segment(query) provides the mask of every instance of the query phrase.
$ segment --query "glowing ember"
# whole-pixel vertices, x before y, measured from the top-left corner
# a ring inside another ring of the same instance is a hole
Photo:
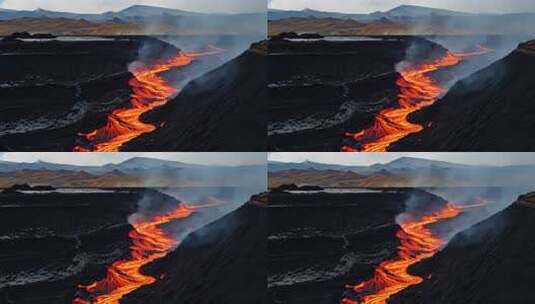
[[[375,152],[384,152],[392,143],[396,142],[412,133],[416,133],[423,130],[423,126],[409,122],[407,119],[410,114],[433,104],[446,90],[443,86],[431,78],[428,74],[432,72],[459,64],[465,57],[480,55],[485,54],[492,50],[478,45],[476,51],[468,53],[455,53],[447,52],[444,56],[433,61],[404,68],[400,71],[401,77],[395,82],[400,91],[398,98],[398,106],[394,108],[388,108],[383,110],[376,115],[374,125],[357,133],[347,133],[346,135],[350,137],[362,145],[360,149],[348,146],[343,146],[341,150],[344,152],[354,152],[358,151]]]
[[[155,260],[166,256],[168,252],[178,245],[174,239],[158,226],[168,223],[172,221],[189,217],[193,211],[188,207],[181,206],[166,214],[154,216],[153,218],[147,220],[143,220],[133,224],[134,228],[129,234],[132,244],[130,248],[130,258],[116,261],[108,267],[106,277],[101,280],[85,286],[79,286],[87,292],[87,296],[76,298],[72,304],[119,304],[119,300],[124,296],[141,287],[155,282],[156,278],[142,274],[140,271],[141,267]]]
[[[178,93],[179,90],[171,86],[160,74],[169,70],[190,65],[194,59],[199,57],[218,54],[225,50],[213,46],[209,46],[209,50],[201,53],[180,53],[169,61],[155,64],[150,67],[138,68],[133,72],[134,76],[129,82],[132,92],[129,107],[121,108],[115,110],[108,116],[106,124],[102,127],[93,131],[79,134],[90,143],[88,147],[79,145],[74,148],[74,152],[114,152],[118,151],[122,145],[143,134],[153,132],[156,128],[156,126],[142,122],[140,118],[143,114],[163,105],[167,103],[171,97]]]
[[[410,286],[418,284],[422,282],[423,278],[408,273],[408,268],[417,263],[432,256],[447,242],[433,233],[427,226],[438,222],[456,217],[460,214],[463,209],[480,207],[485,206],[485,203],[478,203],[473,205],[461,206],[452,204],[448,204],[440,210],[431,214],[425,215],[418,219],[408,220],[401,224],[401,228],[396,235],[400,242],[398,249],[398,256],[391,260],[384,261],[376,268],[374,277],[355,286],[345,286],[354,290],[359,297],[359,301],[347,298],[341,299],[341,304],[385,304],[387,300],[393,295]]]

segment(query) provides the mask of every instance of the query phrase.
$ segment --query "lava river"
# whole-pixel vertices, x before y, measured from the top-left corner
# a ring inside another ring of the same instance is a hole
[[[465,208],[475,208],[485,206],[486,203],[462,206],[449,203],[439,211],[421,217],[421,218],[408,220],[400,224],[401,228],[396,235],[400,242],[398,249],[398,253],[396,258],[382,262],[375,270],[375,274],[373,278],[353,286],[348,285],[347,288],[351,288],[356,296],[358,296],[358,300],[347,298],[341,299],[341,304],[385,304],[390,297],[404,289],[422,282],[423,278],[408,273],[408,268],[413,265],[425,259],[432,257],[446,242],[439,236],[433,233],[428,227],[428,225],[457,217]]]
[[[81,133],[80,136],[84,137],[88,144],[78,145],[74,147],[74,152],[117,152],[122,145],[143,134],[152,132],[157,128],[154,125],[142,122],[140,118],[143,114],[163,105],[167,103],[172,96],[176,95],[180,91],[166,81],[160,74],[175,68],[180,68],[190,65],[197,57],[219,54],[225,50],[213,46],[209,46],[209,51],[200,53],[180,53],[168,61],[157,63],[149,67],[144,67],[138,68],[133,71],[134,76],[129,82],[132,92],[129,106],[116,109],[109,114],[105,125],[88,133]]]
[[[151,284],[155,282],[156,278],[141,273],[140,268],[153,261],[161,258],[178,245],[176,241],[159,226],[163,225],[172,221],[186,218],[192,215],[194,208],[181,205],[169,213],[161,215],[157,215],[149,219],[139,221],[133,224],[134,229],[129,234],[132,244],[130,248],[130,257],[122,260],[118,260],[108,267],[106,277],[101,280],[85,286],[79,286],[83,289],[79,294],[84,294],[74,300],[72,304],[119,304],[119,300],[125,295],[143,286]]]
[[[396,82],[400,92],[398,96],[398,106],[384,109],[377,114],[373,126],[356,133],[347,133],[346,135],[353,138],[359,145],[359,149],[352,146],[343,146],[341,150],[344,152],[355,152],[359,151],[372,152],[384,152],[392,143],[396,142],[412,133],[416,133],[423,130],[423,126],[408,121],[408,116],[412,113],[431,105],[446,91],[446,88],[431,77],[429,73],[459,64],[465,57],[475,56],[485,54],[493,50],[478,45],[476,51],[468,53],[458,53],[448,52],[443,56],[433,61],[412,65],[402,68],[400,72],[401,76]]]

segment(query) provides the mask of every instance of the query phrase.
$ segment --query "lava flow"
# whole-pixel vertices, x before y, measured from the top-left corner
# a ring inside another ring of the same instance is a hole
[[[192,215],[192,208],[181,205],[169,213],[155,216],[147,220],[142,220],[133,224],[134,229],[128,234],[133,244],[130,248],[130,257],[126,259],[116,261],[112,265],[108,267],[106,277],[101,280],[85,286],[80,286],[84,291],[85,296],[76,298],[72,304],[119,304],[119,300],[125,295],[143,286],[154,283],[156,278],[140,273],[141,267],[155,260],[166,256],[168,252],[178,245],[176,241],[162,229],[159,226],[175,220],[186,218]]]
[[[382,110],[376,115],[374,125],[357,133],[346,133],[347,136],[351,137],[361,145],[360,150],[350,146],[343,146],[341,150],[344,152],[355,152],[359,151],[372,152],[385,152],[392,143],[396,142],[410,134],[419,132],[424,129],[421,125],[409,122],[407,118],[410,114],[433,104],[443,92],[447,89],[427,75],[432,72],[459,64],[463,58],[485,54],[493,50],[478,45],[476,51],[468,53],[456,53],[448,52],[443,56],[433,61],[410,66],[404,68],[400,71],[401,77],[395,82],[400,91],[398,98],[398,106]]]
[[[166,104],[173,95],[177,94],[179,90],[170,85],[160,74],[169,70],[190,65],[194,59],[198,57],[219,54],[225,50],[213,46],[209,46],[209,50],[201,53],[180,53],[170,60],[147,67],[138,68],[133,72],[134,76],[129,82],[132,91],[129,107],[119,108],[108,115],[106,124],[102,127],[87,133],[80,133],[90,143],[86,146],[77,145],[74,149],[75,152],[117,152],[122,145],[143,134],[152,132],[157,128],[154,125],[142,122],[140,118],[143,114],[150,111],[155,108]]]
[[[448,203],[445,207],[438,211],[414,220],[409,220],[401,224],[401,229],[397,232],[396,236],[400,241],[397,257],[383,262],[376,268],[374,277],[355,286],[345,286],[354,290],[354,292],[359,296],[359,300],[345,298],[341,300],[341,304],[384,304],[391,296],[408,287],[423,282],[422,278],[408,273],[408,268],[413,265],[425,259],[433,256],[446,242],[431,231],[427,226],[438,222],[456,217],[460,214],[462,209],[480,206],[478,205],[463,207]]]

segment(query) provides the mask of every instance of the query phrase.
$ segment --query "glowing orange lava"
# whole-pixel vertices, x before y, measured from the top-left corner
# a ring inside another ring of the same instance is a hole
[[[408,220],[400,224],[401,228],[396,235],[400,242],[398,249],[398,256],[393,259],[382,262],[375,270],[375,274],[373,278],[354,286],[345,286],[351,288],[359,296],[360,300],[345,298],[341,300],[341,304],[385,304],[388,299],[393,295],[410,286],[418,284],[422,282],[422,278],[408,273],[408,268],[417,263],[432,256],[447,242],[432,232],[427,226],[438,222],[457,217],[464,209],[481,207],[486,206],[486,202],[480,201],[471,205],[457,205],[449,203],[439,211],[423,216],[417,219]]]
[[[492,50],[478,45],[476,51],[468,53],[456,53],[448,52],[443,56],[433,61],[410,66],[404,68],[400,71],[401,77],[395,82],[400,91],[398,98],[398,106],[380,111],[376,116],[373,126],[356,133],[346,133],[361,145],[359,149],[348,146],[343,146],[341,150],[344,152],[355,152],[359,151],[372,152],[384,152],[392,143],[396,142],[410,134],[419,132],[423,130],[423,126],[409,122],[407,119],[410,114],[433,104],[447,89],[427,75],[432,72],[459,64],[463,58],[485,54]]]
[[[85,286],[79,286],[87,292],[87,296],[76,298],[72,304],[119,304],[119,300],[124,296],[141,287],[156,282],[155,278],[141,273],[140,270],[143,266],[155,260],[166,256],[168,252],[178,245],[174,239],[158,226],[168,223],[172,221],[189,217],[193,212],[191,208],[181,205],[169,213],[155,216],[147,220],[142,220],[133,224],[134,228],[129,234],[132,244],[130,248],[130,257],[126,259],[117,261],[108,267],[106,277],[101,280]]]
[[[77,145],[74,149],[75,152],[117,152],[122,145],[143,134],[152,132],[157,128],[154,125],[142,122],[140,119],[141,115],[167,103],[171,97],[178,93],[179,90],[170,85],[160,74],[169,70],[190,65],[197,57],[219,54],[225,50],[210,45],[208,51],[199,53],[180,53],[172,59],[165,62],[155,64],[149,67],[138,68],[133,72],[134,76],[129,82],[132,92],[129,107],[119,108],[108,115],[106,124],[102,127],[87,133],[80,133],[89,142],[88,146]]]

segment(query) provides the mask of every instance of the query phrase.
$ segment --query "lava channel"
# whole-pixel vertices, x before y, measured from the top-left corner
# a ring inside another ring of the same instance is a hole
[[[343,298],[340,303],[343,304],[385,304],[390,297],[404,289],[422,282],[423,278],[408,273],[408,268],[413,265],[432,256],[447,242],[440,237],[434,234],[427,226],[438,222],[457,217],[464,209],[482,207],[485,203],[464,206],[448,203],[445,207],[438,211],[424,216],[418,219],[408,220],[400,224],[401,228],[396,235],[400,242],[398,249],[398,255],[396,258],[382,262],[375,270],[374,277],[355,286],[347,285],[346,287],[351,289],[358,296],[358,300],[347,298]]]
[[[476,51],[465,53],[456,53],[448,52],[443,56],[433,61],[413,65],[403,68],[400,72],[401,76],[396,82],[400,92],[398,96],[398,106],[384,109],[377,114],[373,126],[356,133],[346,133],[346,136],[351,137],[359,144],[360,148],[356,148],[352,146],[342,146],[341,152],[385,152],[392,143],[396,142],[410,134],[419,132],[423,130],[423,126],[408,121],[408,116],[412,113],[429,106],[433,104],[447,89],[429,76],[429,73],[459,64],[464,58],[473,56],[482,55],[491,52],[491,49],[478,45]]]
[[[143,266],[165,256],[174,248],[178,245],[178,242],[158,226],[160,226],[175,220],[187,218],[192,215],[194,209],[184,205],[181,205],[169,213],[161,215],[157,215],[147,220],[141,220],[133,225],[134,229],[128,234],[133,244],[130,248],[130,257],[126,259],[116,261],[108,267],[106,277],[99,281],[97,281],[85,286],[80,286],[82,295],[74,299],[73,304],[119,304],[119,300],[124,296],[146,285],[150,285],[156,281],[154,277],[142,274],[140,270]]]
[[[190,65],[197,57],[219,54],[225,50],[213,46],[209,46],[209,50],[205,52],[195,53],[179,53],[173,58],[165,62],[157,63],[149,67],[136,68],[133,72],[134,76],[129,82],[132,92],[129,106],[116,109],[109,114],[105,125],[88,133],[79,133],[89,143],[86,145],[76,145],[73,150],[76,152],[117,152],[122,145],[143,134],[152,132],[156,129],[155,125],[143,122],[139,119],[143,114],[166,104],[172,96],[176,95],[180,91],[166,81],[160,74],[175,68],[184,67]]]

